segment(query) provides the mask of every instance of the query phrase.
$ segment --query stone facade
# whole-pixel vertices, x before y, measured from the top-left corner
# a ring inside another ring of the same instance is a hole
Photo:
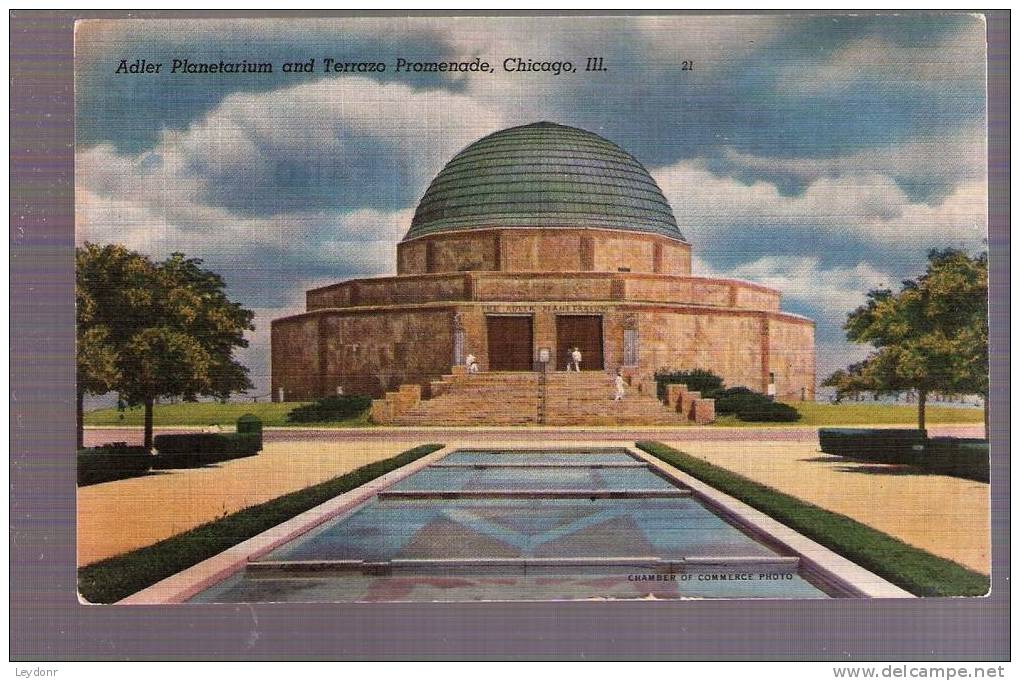
[[[273,398],[295,400],[334,394],[338,385],[347,393],[379,397],[405,383],[418,383],[428,392],[430,382],[448,373],[456,358],[458,336],[461,358],[474,353],[483,371],[489,369],[487,316],[494,315],[523,315],[531,319],[534,370],[541,369],[540,352],[548,348],[555,363],[558,315],[584,315],[601,317],[605,371],[621,368],[627,376],[641,380],[661,368],[708,369],[722,376],[728,386],[742,385],[764,393],[772,376],[780,399],[814,399],[814,371],[813,322],[779,311],[778,293],[744,282],[676,276],[610,272],[594,273],[565,272],[541,273],[458,272],[394,277],[346,282],[308,292],[308,313],[273,321]],[[632,346],[628,358],[625,343],[628,337]]]

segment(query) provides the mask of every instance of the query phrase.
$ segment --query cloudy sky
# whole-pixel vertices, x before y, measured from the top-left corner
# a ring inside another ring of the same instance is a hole
[[[695,252],[695,273],[749,279],[781,290],[785,309],[816,319],[819,379],[866,352],[845,342],[841,323],[871,288],[892,286],[923,271],[928,248],[955,245],[975,252],[986,248],[985,25],[979,17],[912,14],[880,17],[781,16],[271,20],[107,21],[79,24],[76,36],[77,159],[77,241],[117,242],[160,258],[176,250],[200,258],[227,279],[230,295],[255,310],[257,328],[243,357],[260,392],[267,392],[269,320],[302,310],[305,289],[345,278],[395,273],[395,245],[407,230],[417,200],[447,159],[475,139],[503,128],[545,119],[594,131],[623,146],[646,165],[660,184]],[[515,75],[500,68],[506,57],[573,62],[581,70],[588,56],[604,57],[605,73]],[[493,74],[395,74],[395,61],[468,60],[479,57],[495,65]],[[273,62],[274,74],[170,74],[172,60]],[[385,73],[322,73],[325,59],[385,62]],[[116,74],[121,59],[164,64],[159,74]],[[316,59],[314,74],[282,73],[283,62]]]

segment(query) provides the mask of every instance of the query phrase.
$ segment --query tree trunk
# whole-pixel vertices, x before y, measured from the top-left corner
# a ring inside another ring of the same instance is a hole
[[[926,408],[927,392],[920,390],[918,392],[918,428],[922,431],[926,429],[925,408]]]
[[[144,426],[143,445],[147,450],[151,450],[153,446],[153,410],[154,400],[151,398],[146,398],[144,402]]]
[[[78,449],[81,449],[85,447],[85,392],[78,390],[78,444]]]
[[[988,394],[982,396],[983,398],[984,426],[985,441],[990,441],[990,416]]]

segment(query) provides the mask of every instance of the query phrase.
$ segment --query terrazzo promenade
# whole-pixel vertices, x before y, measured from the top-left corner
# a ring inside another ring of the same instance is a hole
[[[260,455],[201,468],[166,471],[153,475],[85,487],[78,489],[78,556],[80,565],[148,545],[224,515],[330,478],[424,442],[442,442],[453,448],[489,447],[538,448],[554,440],[559,446],[592,447],[630,445],[636,440],[658,439],[725,468],[832,511],[849,516],[904,541],[986,573],[990,541],[988,523],[989,485],[919,472],[909,467],[854,462],[818,452],[817,428],[684,428],[668,429],[438,429],[434,430],[377,428],[349,429],[277,429],[266,432],[266,448]],[[85,432],[91,442],[140,438],[140,429],[95,428]],[[942,425],[931,429],[935,434],[975,435],[982,425]]]

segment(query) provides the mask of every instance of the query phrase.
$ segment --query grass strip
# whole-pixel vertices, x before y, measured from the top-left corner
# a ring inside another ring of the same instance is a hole
[[[637,443],[638,448],[770,516],[824,546],[917,596],[983,596],[989,592],[990,577],[912,546],[845,516],[831,512],[657,442],[644,441]]]
[[[363,466],[355,470],[324,482],[239,511],[173,536],[152,545],[81,567],[78,571],[78,589],[82,597],[93,603],[112,603],[209,558],[331,499],[442,448],[442,444],[428,444],[415,447],[390,458]]]

